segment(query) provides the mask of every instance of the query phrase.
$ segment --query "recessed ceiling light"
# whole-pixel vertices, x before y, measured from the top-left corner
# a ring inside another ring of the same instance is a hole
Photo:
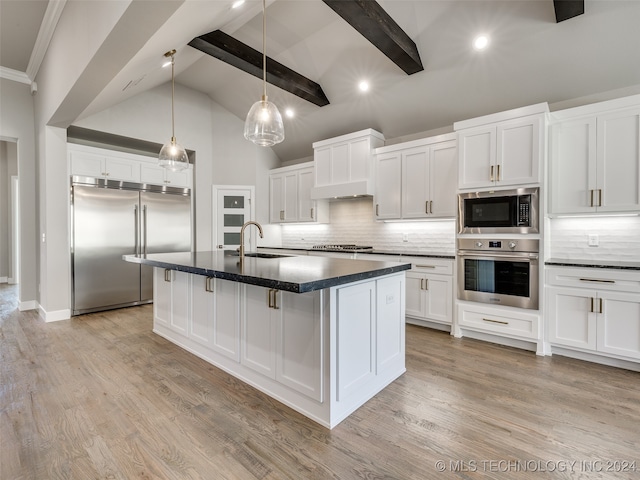
[[[293,118],[295,116],[295,112],[291,109],[289,108],[285,110],[285,115],[289,118]]]
[[[238,8],[239,7],[245,3],[245,0],[238,0],[233,3],[231,8],[234,9]]]
[[[358,84],[358,88],[363,92],[365,92],[369,90],[369,84],[368,82],[363,80]]]
[[[489,38],[485,35],[481,35],[477,37],[476,37],[473,43],[474,48],[477,50],[483,50],[488,46],[489,42]]]

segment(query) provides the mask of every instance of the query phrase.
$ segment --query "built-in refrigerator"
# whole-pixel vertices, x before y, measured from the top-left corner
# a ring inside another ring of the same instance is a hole
[[[133,254],[141,255],[164,252],[190,251],[192,246],[191,189],[141,184],[73,176],[71,187],[72,231],[72,252],[73,315],[149,303],[153,301],[153,274],[152,267],[125,262],[121,256]]]

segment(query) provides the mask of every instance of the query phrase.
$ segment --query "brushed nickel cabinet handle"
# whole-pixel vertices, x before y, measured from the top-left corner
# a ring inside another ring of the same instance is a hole
[[[277,298],[278,290],[273,289],[273,308],[277,310],[279,307],[277,303]]]
[[[314,210],[313,206],[310,210],[310,213],[311,219],[314,219]]]
[[[594,299],[592,296],[590,299],[590,312],[593,313],[594,313]]]
[[[432,205],[433,207],[433,201],[430,201],[430,213],[433,214],[433,210]]]
[[[509,324],[509,322],[496,320],[492,319],[484,318],[482,318],[483,321],[493,323],[507,325]]]
[[[430,268],[434,269],[438,267],[431,265],[426,265],[416,264],[416,268]]]
[[[590,206],[593,207],[594,207],[594,191],[592,188],[590,191]]]
[[[280,210],[280,220],[284,220],[284,210]]]
[[[376,204],[375,212],[376,216],[379,216],[379,204]]]
[[[267,300],[268,306],[269,308],[273,308],[272,301],[272,289],[269,289],[267,292]]]
[[[425,201],[425,214],[428,214],[429,212],[429,201]]]
[[[206,277],[205,282],[205,291],[212,293],[214,292],[213,288],[212,287],[212,283],[213,277]]]
[[[598,207],[601,207],[602,205],[602,189],[598,189]]]
[[[581,278],[579,278],[579,281],[589,282],[600,283],[616,284],[615,280],[601,279]]]
[[[169,269],[165,269],[164,276],[164,280],[167,282],[171,282],[171,270]]]
[[[428,291],[429,289],[428,283],[428,279],[425,279],[425,289],[423,289]]]
[[[494,167],[493,164],[490,168],[490,181],[494,182]]]
[[[424,286],[423,285],[424,279],[420,279],[420,290],[424,290]]]
[[[496,179],[496,181],[500,181],[500,165],[498,164],[496,168],[497,172]]]

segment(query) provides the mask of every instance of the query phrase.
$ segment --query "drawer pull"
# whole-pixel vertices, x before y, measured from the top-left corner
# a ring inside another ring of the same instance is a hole
[[[171,270],[169,269],[165,269],[164,276],[165,283],[166,282],[171,282]]]
[[[581,281],[588,282],[602,283],[615,284],[615,280],[597,279],[583,278],[578,279]]]
[[[593,313],[594,313],[594,299],[592,296],[590,299],[590,312]]]
[[[430,268],[434,269],[438,267],[431,265],[424,265],[416,264],[415,267],[418,268]]]
[[[501,321],[492,319],[482,318],[482,320],[487,322],[494,323],[498,324],[509,325],[509,322],[505,321]]]
[[[205,291],[213,293],[212,283],[213,277],[206,277],[205,282]]]
[[[599,298],[599,313],[602,314],[603,312],[603,299],[601,298]]]

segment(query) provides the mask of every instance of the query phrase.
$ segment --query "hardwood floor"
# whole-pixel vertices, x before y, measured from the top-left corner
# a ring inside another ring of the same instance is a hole
[[[0,479],[281,479],[582,478],[640,478],[640,373],[555,356],[540,358],[532,353],[468,339],[456,339],[445,333],[407,325],[407,373],[330,431],[152,333],[152,307],[148,306],[82,316],[66,321],[44,324],[35,311],[17,312],[14,286],[0,285]]]

